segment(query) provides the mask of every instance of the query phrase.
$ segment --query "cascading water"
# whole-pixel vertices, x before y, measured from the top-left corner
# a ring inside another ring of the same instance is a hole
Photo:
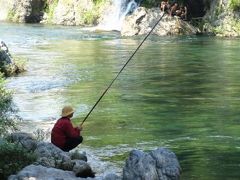
[[[135,2],[135,0],[112,0],[112,4],[109,11],[104,14],[102,22],[97,26],[97,29],[109,31],[115,30],[117,31],[121,31],[122,24],[124,19],[127,14],[131,13],[138,7],[138,3]]]

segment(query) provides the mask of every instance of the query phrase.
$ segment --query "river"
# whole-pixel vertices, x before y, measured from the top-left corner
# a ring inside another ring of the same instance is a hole
[[[182,179],[203,180],[239,179],[240,153],[240,63],[239,59],[240,51],[240,39],[223,39],[214,37],[196,36],[172,37],[157,37],[152,35],[145,43],[120,76],[84,124],[84,143],[79,147],[99,160],[95,162],[95,166],[115,169],[120,172],[129,151],[136,148],[146,151],[152,150],[161,146],[167,147],[176,153],[182,168]],[[70,104],[76,109],[75,117],[76,121],[81,121],[144,37],[122,38],[118,32],[92,32],[76,27],[12,24],[0,23],[0,29],[1,39],[5,41],[13,55],[27,59],[27,71],[21,75],[8,79],[7,88],[14,90],[13,100],[19,109],[19,114],[23,119],[21,128],[30,130],[43,127],[51,129],[63,106]]]

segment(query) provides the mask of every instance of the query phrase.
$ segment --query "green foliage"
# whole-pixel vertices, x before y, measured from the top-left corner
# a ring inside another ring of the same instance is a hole
[[[239,11],[240,9],[240,0],[231,0],[229,4],[229,6],[232,10],[237,11]]]
[[[162,0],[143,0],[140,5],[144,7],[151,8],[152,7],[159,6]]]
[[[44,141],[48,139],[49,138],[51,134],[51,130],[49,129],[45,131],[42,129],[37,129],[37,130],[33,132],[34,136],[37,141]]]
[[[84,12],[83,19],[84,24],[96,24],[96,19],[97,19],[99,15],[97,11],[87,11],[85,14]]]
[[[2,74],[0,72],[0,137],[4,136],[9,130],[13,130],[16,129],[15,123],[18,118],[15,114],[16,114],[16,110],[13,105],[12,101],[11,92],[7,91],[4,86],[5,85],[5,81]]]
[[[99,19],[101,11],[101,8],[104,7],[104,6],[107,1],[108,0],[95,0],[94,2],[94,6],[92,10],[87,11],[83,13],[82,20],[83,18],[83,23],[87,25],[97,24],[97,20]]]
[[[59,0],[45,0],[44,10],[48,15],[48,21],[51,21],[53,19],[54,11],[57,5]]]
[[[29,152],[25,150],[22,146],[13,143],[9,143],[3,140],[0,143],[0,155],[1,159],[0,164],[0,179],[7,179],[9,175],[15,174],[20,170],[26,166],[33,163],[35,160],[36,162],[36,156],[33,152]]]
[[[13,10],[9,10],[7,17],[8,22],[9,21],[14,21],[12,22],[16,21],[15,12]]]

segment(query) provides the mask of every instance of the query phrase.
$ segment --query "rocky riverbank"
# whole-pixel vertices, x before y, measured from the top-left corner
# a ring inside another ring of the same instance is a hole
[[[17,1],[11,0],[0,0],[1,11],[0,14],[0,21],[8,21],[24,23],[45,23],[67,25],[90,26],[95,26],[104,22],[110,17],[106,16],[106,12],[114,12],[114,4],[112,0],[92,1],[94,0],[83,0],[79,1],[75,0],[21,0]],[[199,0],[195,1],[187,0],[185,2],[189,8],[189,17],[194,19],[195,18],[200,19],[200,23],[195,24],[197,27],[192,26],[191,23],[186,22],[174,17],[174,18],[167,17],[163,19],[162,25],[157,27],[155,34],[160,35],[196,34],[200,28],[203,33],[210,33],[219,36],[240,36],[240,24],[239,20],[240,14],[240,5],[239,1],[231,0],[215,0],[211,1],[207,0]],[[140,7],[132,14],[128,12],[124,21],[121,33],[122,35],[127,36],[139,35],[147,33],[152,26],[154,22],[156,22],[160,15],[159,9],[154,7],[158,6],[158,1],[144,1],[139,5],[148,6],[148,8]],[[128,3],[130,1],[122,0],[119,5]]]
[[[168,149],[164,148],[159,148],[150,152],[146,153],[142,151],[138,150],[132,150],[129,155],[126,161],[124,166],[122,175],[118,175],[114,173],[109,173],[107,172],[102,175],[95,174],[93,168],[91,168],[91,163],[88,163],[86,154],[82,154],[77,151],[69,152],[64,152],[52,144],[47,142],[41,142],[34,139],[32,135],[25,133],[20,132],[11,134],[7,139],[13,143],[17,143],[27,150],[33,152],[36,156],[37,161],[32,164],[27,166],[20,171],[15,175],[10,175],[9,180],[25,179],[26,180],[35,178],[36,179],[78,179],[89,178],[99,180],[118,180],[122,179],[126,180],[139,179],[154,179],[165,180],[180,179],[180,173],[181,169],[177,159],[176,155]]]

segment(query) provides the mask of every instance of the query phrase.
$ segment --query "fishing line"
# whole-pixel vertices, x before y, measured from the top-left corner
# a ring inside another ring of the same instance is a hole
[[[111,82],[109,85],[102,94],[91,109],[82,122],[81,125],[82,126],[83,124],[87,119],[92,112],[101,100],[103,97],[111,87],[112,85],[124,69],[134,56],[140,48],[142,45],[153,31],[155,28],[159,23],[165,15],[166,13],[164,12],[163,14],[155,24],[148,34],[145,37],[133,53],[129,58],[124,65],[120,70],[116,76]]]

